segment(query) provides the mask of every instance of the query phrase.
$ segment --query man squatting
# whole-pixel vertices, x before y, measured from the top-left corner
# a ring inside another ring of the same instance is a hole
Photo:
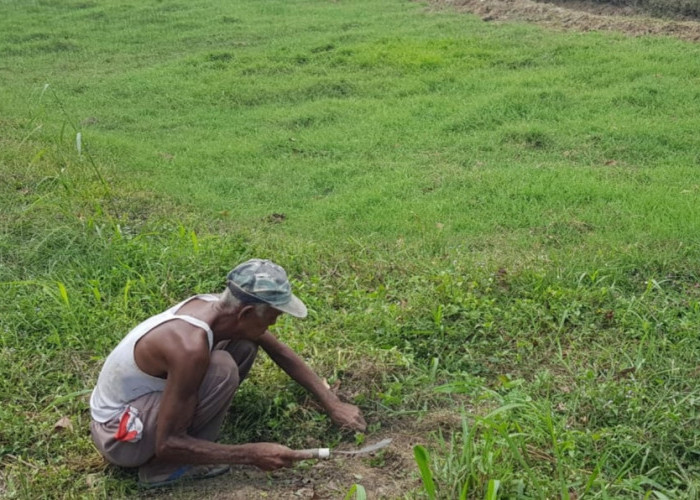
[[[125,467],[139,467],[139,483],[144,486],[162,486],[187,478],[212,477],[230,470],[228,464],[249,464],[266,471],[289,466],[309,456],[276,443],[220,444],[215,442],[236,390],[249,371],[260,347],[293,379],[316,397],[334,423],[345,429],[363,431],[367,425],[358,407],[341,401],[299,356],[267,330],[283,312],[303,319],[307,314],[306,306],[292,292],[286,273],[283,268],[267,260],[253,259],[239,265],[228,274],[226,288],[221,295],[205,294],[191,297],[164,312],[145,320],[128,333],[106,359],[90,399],[92,438],[98,450],[110,463]]]

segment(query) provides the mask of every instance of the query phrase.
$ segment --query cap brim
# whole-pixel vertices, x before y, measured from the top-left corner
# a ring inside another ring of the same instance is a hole
[[[304,318],[307,316],[308,312],[307,308],[303,302],[298,298],[292,294],[290,302],[283,305],[274,305],[270,304],[272,307],[285,313],[287,313],[298,318]]]

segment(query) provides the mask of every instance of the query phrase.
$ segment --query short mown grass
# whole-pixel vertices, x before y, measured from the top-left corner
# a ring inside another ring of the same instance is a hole
[[[454,412],[464,424],[457,428],[435,428],[420,456],[440,498],[621,498],[693,498],[699,491],[700,227],[700,92],[700,47],[671,39],[557,33],[519,24],[488,25],[473,17],[412,2],[221,1],[159,2],[24,2],[0,1],[0,321],[0,494],[11,498],[135,495],[133,474],[105,467],[90,443],[87,398],[105,356],[132,325],[192,293],[221,290],[226,271],[250,256],[270,257],[286,267],[311,312],[307,321],[282,320],[276,332],[368,415],[371,433],[438,408]],[[223,436],[229,442],[270,439],[301,448],[346,440],[289,380],[263,359],[239,395]],[[397,497],[424,497],[433,491],[397,491]]]

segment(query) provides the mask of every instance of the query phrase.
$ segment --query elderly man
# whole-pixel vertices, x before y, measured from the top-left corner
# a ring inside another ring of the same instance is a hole
[[[124,467],[139,467],[139,483],[147,487],[164,486],[183,479],[211,477],[229,471],[229,464],[248,464],[267,470],[288,466],[309,455],[274,443],[253,443],[238,445],[219,444],[215,441],[236,389],[249,372],[260,346],[288,374],[317,398],[335,424],[347,429],[361,431],[367,426],[357,406],[341,402],[299,356],[267,330],[283,312],[303,319],[307,313],[305,305],[293,294],[284,269],[268,260],[252,259],[236,267],[228,274],[226,290],[220,295],[196,295],[143,322],[126,335],[106,359],[90,401],[92,419],[91,430],[94,444],[109,462]]]

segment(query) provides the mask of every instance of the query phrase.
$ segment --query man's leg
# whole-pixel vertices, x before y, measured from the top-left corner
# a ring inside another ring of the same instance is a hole
[[[199,395],[199,402],[189,430],[191,435],[199,438],[214,441],[218,438],[219,432],[236,390],[249,372],[255,360],[257,353],[257,345],[252,342],[243,340],[244,341],[231,341],[212,352],[212,363],[216,358],[216,365],[215,369],[210,368],[200,388]],[[232,389],[229,397],[227,389]]]
[[[199,390],[199,401],[194,414],[193,419],[188,431],[191,436],[210,441],[215,441],[218,437],[221,426],[236,391],[240,383],[239,369],[234,360],[226,352],[214,350],[211,354],[210,366]]]
[[[189,434],[197,438],[213,441],[217,439],[224,419],[235,393],[240,383],[250,370],[257,354],[257,345],[248,341],[231,342],[222,349],[214,350],[211,355],[210,365],[199,391],[199,401],[191,424],[188,430]],[[154,459],[139,468],[139,477],[142,482],[151,482],[155,480],[161,480],[180,468],[170,463],[163,463]]]
[[[246,340],[220,342],[215,348],[227,351],[234,359],[238,368],[239,377],[241,382],[246,378],[255,361],[258,350],[258,345],[253,342]]]
[[[222,351],[212,351],[209,367],[200,387],[199,394],[199,401],[194,413],[192,423],[187,432],[193,437],[210,441],[216,441],[222,423],[240,381],[237,366],[231,356]],[[183,464],[176,465],[171,462],[163,462],[155,458],[153,458],[139,468],[139,481],[146,483],[166,480],[171,474],[179,470]]]

